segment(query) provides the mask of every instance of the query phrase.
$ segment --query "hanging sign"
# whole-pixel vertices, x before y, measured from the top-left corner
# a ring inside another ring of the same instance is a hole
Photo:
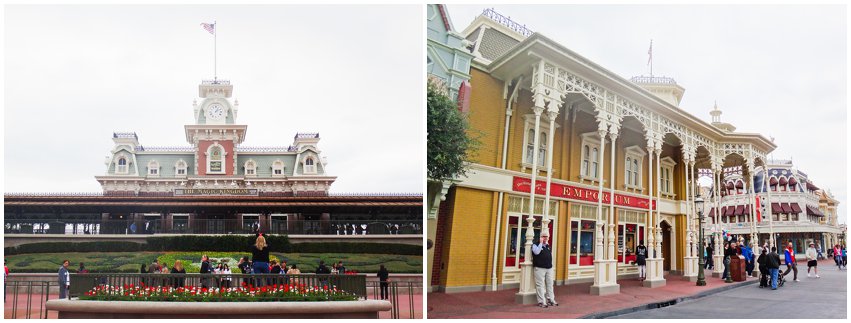
[[[551,196],[573,200],[592,202],[598,202],[598,190],[554,183],[551,183],[550,192]],[[649,199],[632,196],[617,194],[614,194],[614,205],[647,209],[651,202]],[[519,192],[529,193],[531,180],[527,178],[514,176],[513,180],[512,191]],[[541,181],[536,181],[536,194],[546,195],[546,183]],[[603,195],[603,204],[610,204],[610,193],[604,190]],[[656,207],[655,201],[652,201],[654,211]]]

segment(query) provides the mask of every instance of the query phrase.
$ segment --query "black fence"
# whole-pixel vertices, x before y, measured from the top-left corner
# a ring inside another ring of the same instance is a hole
[[[58,281],[54,280],[50,281],[4,281],[4,319],[48,319],[48,313],[45,304],[52,294],[52,290],[58,290]],[[8,307],[11,302],[11,308]],[[58,297],[54,295],[53,298]]]
[[[271,234],[310,235],[353,235],[400,234],[422,234],[422,222],[408,219],[386,220],[273,220],[269,223],[261,225],[256,219],[245,220],[227,219],[193,219],[177,217],[169,221],[162,219],[132,220],[70,219],[4,219],[4,234],[53,234],[76,235],[118,234],[139,235],[166,234],[252,234],[260,231]]]

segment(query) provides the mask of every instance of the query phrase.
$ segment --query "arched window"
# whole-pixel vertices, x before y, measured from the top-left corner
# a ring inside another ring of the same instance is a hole
[[[312,157],[307,157],[305,160],[304,165],[304,169],[305,173],[316,173],[316,168],[314,164],[314,161]]]
[[[154,160],[153,160],[148,163],[148,175],[151,176],[159,176],[159,163]]]
[[[175,165],[175,175],[178,176],[185,176],[187,172],[187,167],[186,163],[182,160],[179,160]]]
[[[224,150],[222,146],[217,143],[215,143],[209,147],[206,154],[207,160],[207,173],[216,174],[225,174],[225,158],[227,154]]]
[[[282,161],[278,160],[276,160],[272,165],[272,170],[273,176],[283,176],[284,165]]]
[[[526,162],[527,164],[531,164],[533,163],[534,145],[534,139],[535,133],[534,129],[529,129],[527,138],[526,157]]]
[[[252,176],[256,176],[256,163],[252,160],[250,160],[246,162],[244,166],[245,170],[245,175]]]
[[[118,160],[116,173],[122,173],[126,174],[128,170],[127,167],[127,159],[124,157],[120,157]]]
[[[588,145],[583,146],[583,151],[582,155],[583,157],[581,169],[581,175],[588,176],[589,176],[589,157],[590,159],[589,153],[590,149]]]

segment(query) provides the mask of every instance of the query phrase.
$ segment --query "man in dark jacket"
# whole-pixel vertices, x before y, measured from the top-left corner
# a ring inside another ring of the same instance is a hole
[[[552,248],[548,243],[549,235],[547,231],[542,230],[540,238],[539,244],[532,244],[534,274],[538,304],[541,307],[546,308],[549,306],[556,306],[559,304],[555,300],[553,291],[554,271],[552,264]]]
[[[200,269],[199,273],[202,275],[201,282],[202,288],[209,288],[209,278],[204,276],[208,276],[211,272],[211,267],[209,261],[209,259],[207,255],[202,255],[202,260]]]
[[[761,253],[757,260],[759,270],[760,274],[760,281],[759,288],[768,287],[768,279],[769,275],[767,266],[768,258],[767,250],[765,248],[761,248]]]
[[[58,274],[59,287],[60,293],[60,299],[70,298],[69,290],[70,288],[70,277],[68,269],[70,262],[69,260],[64,260],[62,265],[59,269]]]
[[[766,266],[771,274],[771,289],[776,291],[779,271],[780,265],[780,258],[777,252],[777,248],[773,246],[771,249],[771,253],[769,253],[768,258],[766,262]]]
[[[318,266],[316,270],[316,274],[330,274],[331,272],[329,268],[325,265],[324,261],[320,260],[319,266]]]

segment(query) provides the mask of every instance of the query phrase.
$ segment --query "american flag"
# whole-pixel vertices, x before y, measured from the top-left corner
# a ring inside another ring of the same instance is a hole
[[[201,23],[202,28],[203,28],[210,33],[214,35],[215,35],[215,23],[213,24]]]

